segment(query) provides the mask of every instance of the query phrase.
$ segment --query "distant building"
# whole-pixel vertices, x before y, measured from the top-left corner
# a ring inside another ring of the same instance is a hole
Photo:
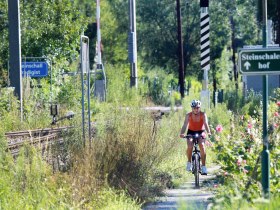
[[[245,89],[247,90],[251,90],[251,89],[257,92],[262,92],[263,90],[263,79],[262,81],[263,76],[259,75],[255,75],[257,76],[243,76],[243,80]],[[278,88],[280,87],[280,75],[269,75],[268,78],[268,88],[269,96],[273,89]]]

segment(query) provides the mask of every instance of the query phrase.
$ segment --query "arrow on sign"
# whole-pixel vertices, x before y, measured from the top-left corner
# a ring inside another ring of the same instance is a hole
[[[247,71],[250,67],[251,65],[248,61],[244,63],[244,65]]]

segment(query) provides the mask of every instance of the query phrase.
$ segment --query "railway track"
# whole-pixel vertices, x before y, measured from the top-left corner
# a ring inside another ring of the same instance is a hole
[[[6,132],[5,134],[6,140],[7,138],[8,146],[7,151],[10,151],[15,158],[18,155],[21,147],[27,144],[33,145],[33,146],[37,147],[43,151],[49,147],[56,142],[60,143],[64,142],[61,133],[75,127],[71,126],[63,126],[65,127],[51,128],[38,129],[32,130],[27,130],[11,132]],[[150,112],[155,121],[161,119],[162,115],[166,114],[172,111],[177,111],[182,109],[182,107],[176,107],[172,108],[168,107],[145,107],[141,108],[149,112]],[[95,129],[96,123],[93,122],[91,125],[93,130],[92,129],[92,134],[95,134]],[[122,109],[129,110],[129,107],[122,107]]]
[[[13,132],[9,132],[5,133],[5,136],[8,142],[8,146],[7,151],[10,151],[15,158],[19,153],[21,147],[26,144],[32,145],[42,150],[43,151],[45,150],[53,144],[57,142],[62,144],[63,140],[61,136],[63,132],[73,128],[72,126],[64,126],[66,127],[54,128],[50,128],[31,130],[19,131]]]

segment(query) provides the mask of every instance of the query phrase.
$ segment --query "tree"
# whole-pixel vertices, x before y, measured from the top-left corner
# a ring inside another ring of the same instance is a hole
[[[68,0],[56,0],[46,1],[35,0],[31,1],[21,1],[21,21],[22,43],[22,55],[29,57],[49,57],[56,59],[67,57],[69,61],[73,58],[77,58],[77,48],[79,45],[79,37],[86,24],[86,20],[83,15],[80,14],[78,8],[73,7],[73,3]]]
[[[79,37],[87,21],[84,16],[80,14],[78,8],[74,6],[73,2],[68,0],[55,0],[45,1],[35,0],[31,1],[23,0],[20,3],[21,33],[21,41],[22,57],[47,57],[52,60],[54,65],[59,59],[64,60],[64,57],[70,63],[78,59],[79,41]],[[0,23],[1,36],[0,47],[0,65],[1,85],[7,85],[8,53],[8,6],[7,1],[0,1],[0,12],[1,16]]]
[[[273,37],[274,40],[276,44],[280,44],[280,1],[278,0],[271,0],[267,2],[268,4],[268,18],[272,20],[273,22],[273,28],[276,33],[275,34]]]
[[[9,53],[8,46],[8,7],[7,2],[9,1],[0,1],[0,32],[1,36],[0,45],[0,84],[1,86],[5,84],[7,84],[8,78],[8,73],[7,69],[8,63],[8,51]]]
[[[178,49],[176,9],[175,1],[171,2],[166,0],[160,1],[148,1],[142,0],[137,3],[138,11],[137,9],[138,21],[138,43],[140,54],[146,64],[150,66],[159,66],[166,69],[167,73],[178,73]],[[199,4],[194,1],[190,1],[188,5],[184,0],[181,3],[182,26],[182,30],[184,53],[184,63],[185,75],[189,76],[193,75],[197,75],[201,73],[200,66],[198,62],[200,58],[200,19]]]
[[[160,1],[142,1],[137,2],[137,16],[139,17],[137,26],[138,30],[138,43],[140,54],[144,61],[151,66],[156,66],[165,67],[167,71],[172,72],[177,71],[178,67],[177,63],[178,57],[177,53],[178,49],[177,40],[177,31],[176,10],[176,6],[175,1],[171,3],[171,2],[166,0]]]
[[[211,58],[212,60],[220,57],[222,51],[225,45],[228,45],[232,52],[232,58],[231,56],[233,71],[233,76],[236,86],[236,90],[238,87],[238,83],[237,59],[236,57],[237,53],[237,49],[244,46],[244,45],[255,44],[259,41],[258,36],[259,29],[257,19],[257,5],[255,1],[251,0],[226,0],[222,2],[217,0],[214,0],[211,5],[213,13],[212,13],[215,17],[217,22],[214,23],[216,28],[213,31],[213,26],[211,25],[212,36],[211,43]],[[212,41],[221,37],[217,33],[217,31],[224,33],[221,39],[222,43],[214,46]],[[213,84],[215,91],[216,84]],[[213,48],[216,50],[212,53]],[[216,81],[214,77],[212,81]],[[227,30],[226,34],[224,30]],[[222,30],[220,29],[225,28]],[[212,21],[213,24],[213,18]],[[215,65],[214,68],[215,71]]]

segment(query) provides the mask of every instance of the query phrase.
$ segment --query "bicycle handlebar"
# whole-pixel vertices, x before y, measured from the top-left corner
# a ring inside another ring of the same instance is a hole
[[[208,140],[209,139],[208,141],[205,135],[204,137],[202,134],[195,133],[197,134],[191,135],[193,134],[189,134],[183,137],[184,138],[186,139],[193,138],[194,142],[197,143],[199,142],[197,141],[201,138],[206,140],[206,145],[210,146],[214,146],[213,145],[210,139],[210,136],[208,136]]]
[[[201,134],[195,133],[197,134],[191,135],[193,134],[189,134],[183,137],[184,138],[201,138],[199,137],[206,138],[204,137],[206,136],[202,137],[204,136]]]

